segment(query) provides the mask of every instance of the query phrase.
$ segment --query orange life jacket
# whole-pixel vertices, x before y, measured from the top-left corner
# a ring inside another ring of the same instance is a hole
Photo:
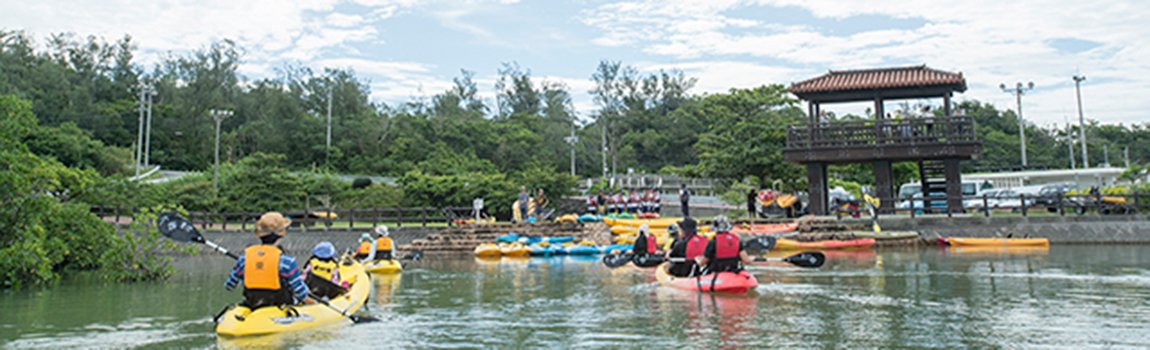
[[[358,248],[357,253],[363,255],[367,255],[371,253],[372,246],[372,242],[364,241],[366,242],[361,242]]]
[[[282,253],[278,247],[270,245],[255,245],[245,249],[244,254],[245,258],[244,269],[244,285],[246,289],[269,290],[277,290],[281,289],[279,274],[279,270],[280,258]]]
[[[393,244],[393,240],[389,237],[381,237],[377,239],[376,251],[391,251]]]

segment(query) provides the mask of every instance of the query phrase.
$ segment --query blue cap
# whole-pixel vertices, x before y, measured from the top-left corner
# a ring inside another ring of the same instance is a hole
[[[332,243],[325,241],[318,244],[314,247],[312,251],[313,255],[319,258],[323,259],[332,258],[335,253],[335,249]]]

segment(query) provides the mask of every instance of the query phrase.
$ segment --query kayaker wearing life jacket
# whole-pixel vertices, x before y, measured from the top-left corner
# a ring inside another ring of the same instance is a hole
[[[706,266],[708,273],[727,272],[737,272],[741,270],[740,262],[749,263],[754,260],[744,250],[738,236],[730,232],[733,227],[725,216],[719,215],[714,220],[713,228],[717,233],[711,241],[707,244],[703,255],[697,258],[696,261],[699,266]]]
[[[648,254],[653,255],[657,253],[657,239],[654,235],[650,235],[648,225],[644,224],[639,227],[637,236],[634,243],[632,251],[635,254]]]
[[[676,227],[676,231],[681,231],[680,237],[676,238],[671,248],[668,253],[668,257],[673,258],[685,258],[687,262],[672,262],[669,266],[668,272],[672,275],[678,277],[687,277],[695,275],[698,271],[695,259],[703,255],[707,245],[708,241],[705,237],[697,234],[697,223],[692,217],[686,217],[684,220],[668,228],[671,233],[671,227]]]
[[[265,306],[293,305],[299,303],[312,304],[316,301],[309,296],[309,289],[294,258],[286,254],[278,244],[286,234],[286,229],[292,221],[277,212],[267,212],[257,220],[255,233],[261,243],[249,247],[243,251],[225,283],[226,289],[231,290],[243,282],[245,301],[240,304],[253,310]]]
[[[344,293],[346,289],[339,276],[338,263],[335,259],[335,255],[336,251],[332,243],[325,241],[316,245],[312,251],[312,256],[305,265],[306,283],[310,290],[316,295],[325,298],[331,299]]]
[[[389,260],[394,259],[393,248],[394,246],[393,241],[389,236],[389,232],[387,226],[380,226],[375,228],[374,232],[375,232],[377,236],[375,248],[374,260]]]
[[[586,207],[585,214],[591,214],[593,215],[597,213],[598,207],[597,200],[595,195],[592,194],[588,196],[586,203]]]
[[[369,233],[362,233],[360,237],[358,245],[354,259],[362,261],[366,260],[372,256],[374,252],[374,241]]]

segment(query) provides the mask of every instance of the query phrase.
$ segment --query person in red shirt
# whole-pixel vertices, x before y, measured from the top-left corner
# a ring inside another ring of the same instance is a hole
[[[692,217],[687,217],[682,221],[668,227],[668,231],[675,239],[670,250],[666,253],[668,258],[684,258],[687,262],[670,262],[668,272],[672,275],[678,277],[688,277],[693,276],[699,272],[696,264],[695,259],[703,255],[707,245],[708,241],[705,237],[697,234],[697,223]]]

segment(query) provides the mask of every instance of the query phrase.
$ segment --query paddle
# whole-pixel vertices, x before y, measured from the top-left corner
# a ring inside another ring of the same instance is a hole
[[[870,196],[869,194],[864,194],[864,198],[868,205],[869,210],[872,218],[872,226],[873,232],[877,233],[881,232],[881,228],[878,223],[878,213],[877,208],[881,207],[881,201],[879,198]]]
[[[811,251],[812,252],[803,252],[783,258],[772,258],[756,257],[754,262],[784,262],[792,264],[799,267],[810,268],[822,267],[826,260],[824,253]],[[604,256],[603,263],[609,268],[615,268],[620,267],[636,260],[643,259],[647,263],[654,263],[671,262],[684,263],[688,261],[686,258],[670,258],[654,255],[649,255],[638,258],[632,253],[625,253],[621,254],[613,254]],[[641,267],[645,263],[638,263]]]
[[[180,242],[190,242],[203,244],[238,261],[238,256],[213,242],[206,240],[200,232],[190,222],[174,213],[162,213],[157,220],[157,227],[163,235],[173,240]],[[349,315],[345,310],[341,310],[330,304],[326,301],[313,294],[309,294],[315,301],[330,308],[335,311],[348,318],[355,323],[363,323],[380,321],[376,317]]]

